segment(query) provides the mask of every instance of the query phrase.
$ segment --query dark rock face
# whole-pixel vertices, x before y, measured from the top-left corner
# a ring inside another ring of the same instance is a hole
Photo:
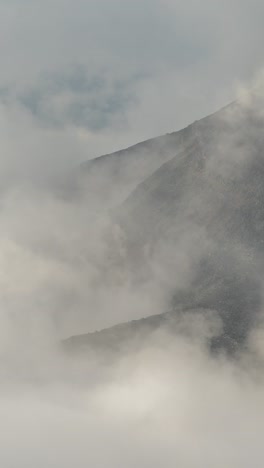
[[[254,97],[247,107],[234,103],[215,114],[193,124],[180,132],[164,137],[163,146],[167,137],[170,141],[165,163],[158,157],[152,140],[151,147],[157,168],[154,172],[149,169],[144,172],[144,178],[116,211],[116,219],[123,231],[126,249],[126,265],[132,272],[135,282],[148,280],[150,275],[154,275],[156,284],[160,283],[167,289],[169,306],[172,311],[185,310],[208,309],[217,311],[223,322],[223,333],[218,342],[227,347],[231,343],[243,343],[252,327],[256,324],[262,308],[264,260],[264,115],[259,101],[254,103]],[[120,152],[118,165],[126,167]]]
[[[169,263],[170,277],[175,276],[175,286],[170,287],[171,303],[173,307],[214,309],[218,311],[223,320],[224,334],[234,340],[241,342],[245,339],[251,326],[256,323],[262,304],[262,275],[264,264],[263,246],[264,236],[264,121],[258,111],[253,108],[246,109],[234,104],[212,116],[195,123],[186,130],[186,149],[159,168],[156,172],[139,185],[122,206],[120,221],[126,234],[128,250],[128,262],[130,257],[136,271],[143,269],[142,258],[151,264],[159,262],[160,267],[165,273]],[[182,266],[179,262],[179,248],[187,261],[190,274],[185,284],[179,284],[177,278],[180,274]],[[156,253],[167,250],[168,254],[164,256]],[[147,249],[148,255],[143,256]]]
[[[178,151],[185,145],[184,130],[152,139],[122,150],[95,158],[87,161],[82,164],[71,178],[66,182],[67,190],[74,196],[84,196],[88,204],[91,199],[91,204],[100,210],[111,208],[125,199],[137,185],[152,173],[165,162],[171,159],[175,154],[175,147]]]

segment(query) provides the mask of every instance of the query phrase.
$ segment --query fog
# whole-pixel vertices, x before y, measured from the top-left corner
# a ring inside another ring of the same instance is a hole
[[[128,352],[109,367],[87,356],[82,360],[66,361],[49,351],[42,360],[34,354],[35,363],[27,359],[22,369],[21,355],[18,364],[24,378],[28,372],[27,382],[2,380],[1,399],[1,451],[0,458],[2,466],[23,467],[34,466],[67,467],[76,466],[113,467],[125,465],[129,467],[141,466],[146,467],[178,466],[185,467],[224,466],[233,467],[262,466],[263,396],[263,346],[252,350],[249,356],[242,356],[234,362],[221,355],[213,357],[208,354],[205,344],[206,338],[214,333],[219,324],[215,322],[214,316],[209,314],[206,320],[201,320],[190,328],[190,322],[183,324],[179,335],[172,337],[168,331],[155,336],[144,345],[144,349]]]
[[[263,74],[260,70],[263,62],[263,2],[190,0],[123,1],[117,0],[51,0],[0,0],[0,48],[2,61],[0,91],[0,466],[4,468],[224,468],[263,468],[264,397],[263,228]],[[196,123],[180,133],[168,135],[234,100],[238,101],[216,116]],[[134,144],[133,148],[94,162],[93,158]],[[71,336],[84,335],[85,346],[69,346]],[[103,339],[99,331],[110,328],[115,346]],[[141,145],[137,142],[165,134]],[[147,320],[156,316],[159,327]],[[91,337],[98,338],[99,345],[93,346]]]
[[[77,198],[59,190],[61,177],[49,177],[50,167],[40,166],[27,178],[30,159],[23,159],[24,172],[19,170],[2,189],[0,221],[1,289],[0,403],[1,413],[0,465],[4,467],[95,467],[179,467],[183,468],[210,467],[263,467],[262,435],[264,422],[263,377],[264,353],[264,329],[260,315],[257,329],[252,329],[244,346],[231,356],[223,349],[213,354],[210,346],[210,340],[221,333],[223,323],[215,310],[195,310],[179,316],[173,330],[166,326],[150,333],[144,342],[133,339],[118,353],[111,356],[107,348],[99,353],[88,349],[84,352],[68,354],[61,345],[62,339],[72,335],[100,329],[122,322],[166,311],[168,293],[173,285],[188,283],[197,248],[208,248],[206,236],[202,232],[190,232],[190,225],[182,219],[185,243],[175,246],[165,243],[153,259],[154,265],[142,282],[135,282],[131,270],[126,264],[124,234],[117,223],[113,208],[103,210],[96,207],[96,196],[89,198],[83,187]],[[219,166],[214,158],[209,160],[209,166],[223,174],[239,163],[235,160]],[[175,276],[175,266],[165,274],[165,267],[169,269],[171,257],[176,255],[179,275]],[[13,168],[20,167],[21,161],[14,152]],[[245,149],[240,161],[245,161],[250,156]],[[249,105],[243,91],[244,102]]]

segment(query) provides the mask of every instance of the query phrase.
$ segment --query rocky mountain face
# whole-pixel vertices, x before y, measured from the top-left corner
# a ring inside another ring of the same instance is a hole
[[[125,199],[136,187],[141,182],[156,170],[164,163],[183,151],[189,143],[188,138],[189,128],[182,130],[148,140],[137,144],[126,149],[85,161],[76,171],[74,175],[67,182],[67,189],[71,188],[71,193],[76,196],[84,196],[88,204],[91,200],[91,204],[98,209],[104,210],[115,207],[118,204],[122,203]]]
[[[115,190],[120,191],[121,199],[127,197],[115,210],[114,216],[123,234],[123,243],[125,251],[125,268],[129,268],[134,282],[143,283],[152,277],[153,283],[166,291],[170,313],[177,315],[179,310],[214,310],[223,321],[220,343],[231,348],[238,343],[244,343],[252,326],[256,325],[260,319],[263,299],[264,238],[264,118],[261,105],[254,97],[246,104],[234,103],[213,115],[198,121],[181,131],[87,163],[88,179],[104,181],[110,173],[109,184],[105,186],[105,191],[111,191],[111,183],[116,179],[112,201],[117,199]]]

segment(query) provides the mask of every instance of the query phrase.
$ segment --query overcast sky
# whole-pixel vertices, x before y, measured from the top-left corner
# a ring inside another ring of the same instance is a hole
[[[32,166],[45,167],[47,161],[53,163],[53,169],[63,162],[74,165],[85,159],[121,148],[151,137],[178,129],[226,104],[235,98],[238,82],[248,83],[263,66],[263,53],[264,31],[263,26],[264,4],[261,0],[47,0],[0,0],[0,42],[1,64],[0,89],[0,134],[3,154],[10,160],[22,159],[23,167]],[[11,174],[14,169],[8,161],[6,171]]]
[[[60,338],[98,329],[165,310],[166,285],[181,276],[182,285],[197,257],[192,252],[208,247],[206,228],[192,232],[192,213],[207,197],[206,192],[198,193],[197,203],[189,207],[189,195],[179,206],[179,245],[170,244],[170,225],[163,244],[157,241],[157,253],[152,255],[152,243],[144,245],[144,258],[150,257],[149,264],[139,270],[137,281],[131,279],[123,233],[108,217],[89,209],[86,199],[79,203],[59,197],[56,192],[41,190],[84,160],[131,145],[148,138],[176,130],[214,111],[235,99],[240,84],[248,85],[255,76],[262,76],[264,33],[264,0],[0,0],[0,363],[0,466],[4,468],[114,468],[118,467],[171,468],[263,468],[264,399],[263,362],[264,323],[250,335],[246,355],[230,361],[223,356],[207,355],[208,339],[222,327],[215,314],[202,311],[178,319],[176,336],[162,331],[139,348],[136,337],[135,352],[130,355],[127,344],[121,359],[104,369],[105,358],[67,359],[53,348]],[[234,250],[254,263],[254,252],[246,249],[234,238]],[[136,269],[139,256],[137,252],[131,269]],[[239,157],[245,155],[239,138]]]

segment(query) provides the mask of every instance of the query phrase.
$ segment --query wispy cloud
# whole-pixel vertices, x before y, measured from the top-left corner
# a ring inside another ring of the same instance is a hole
[[[124,119],[129,109],[135,102],[135,86],[140,77],[117,77],[113,77],[105,70],[94,74],[81,65],[76,65],[63,72],[54,72],[41,77],[34,84],[19,88],[19,86],[9,87],[3,87],[1,92],[2,102],[6,105],[10,104],[17,105],[32,114],[41,125],[61,129],[71,126],[78,128],[83,128],[88,131],[97,132],[113,126],[113,122]]]

